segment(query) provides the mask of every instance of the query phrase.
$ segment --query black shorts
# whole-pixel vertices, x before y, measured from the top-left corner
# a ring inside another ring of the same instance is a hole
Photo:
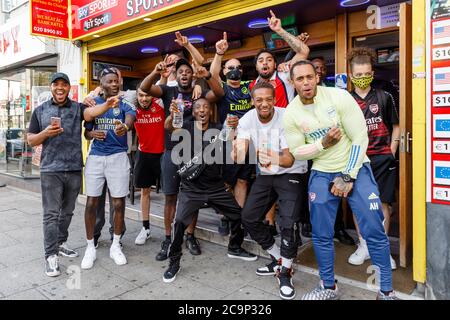
[[[236,184],[238,179],[243,180],[249,182],[255,173],[256,169],[256,165],[252,164],[224,164],[223,169],[223,177],[225,181],[228,185],[233,186]]]
[[[179,174],[177,173],[179,166],[173,163],[171,157],[172,150],[166,150],[163,155],[161,159],[161,184],[162,190],[165,195],[176,195],[179,193],[180,185],[181,180]]]
[[[395,157],[391,154],[385,154],[381,155],[377,155],[369,156],[370,160],[371,167],[380,192],[380,199],[382,203],[393,203],[396,201],[395,196],[396,183],[397,175],[397,165]]]
[[[162,154],[145,153],[138,150],[136,153],[135,163],[134,170],[134,186],[137,188],[149,188],[153,185],[156,185],[156,180],[160,178],[161,168],[160,162]]]

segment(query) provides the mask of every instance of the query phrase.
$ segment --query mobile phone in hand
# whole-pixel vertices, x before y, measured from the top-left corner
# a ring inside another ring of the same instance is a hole
[[[55,127],[61,128],[61,118],[59,117],[51,117],[51,125],[53,126],[57,126]]]

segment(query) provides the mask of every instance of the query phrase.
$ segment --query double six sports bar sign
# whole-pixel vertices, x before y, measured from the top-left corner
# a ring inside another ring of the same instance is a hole
[[[427,86],[428,90],[427,117],[428,128],[427,151],[428,159],[427,163],[428,189],[427,201],[435,203],[450,205],[450,7],[447,6],[447,1],[430,1],[430,7],[427,15],[429,20],[428,61],[428,82]]]
[[[30,0],[31,4],[31,34],[36,35],[75,40],[90,36],[114,27],[114,31],[130,26],[130,23],[139,24],[144,17],[160,18],[165,15],[173,13],[177,11],[187,10],[215,0]]]

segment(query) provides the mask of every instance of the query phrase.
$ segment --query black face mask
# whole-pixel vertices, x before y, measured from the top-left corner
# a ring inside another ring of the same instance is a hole
[[[226,74],[226,78],[229,80],[233,80],[235,81],[240,80],[242,76],[242,72],[238,69],[233,69]]]

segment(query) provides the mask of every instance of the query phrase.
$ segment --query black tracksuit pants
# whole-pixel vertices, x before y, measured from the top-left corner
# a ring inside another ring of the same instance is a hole
[[[227,190],[226,185],[221,189],[213,191],[205,190],[181,190],[178,197],[178,205],[175,220],[173,241],[170,248],[169,257],[172,260],[181,259],[183,239],[185,230],[192,221],[194,214],[200,209],[209,206],[227,217],[230,222],[230,235],[228,249],[233,250],[241,248],[244,238],[244,231],[241,222],[241,209],[231,192]]]
[[[277,221],[281,231],[281,256],[288,259],[292,259],[296,257],[298,247],[300,239],[298,224],[300,218],[301,206],[306,205],[304,194],[308,186],[307,174],[293,174],[289,173],[280,175],[259,175],[253,184],[242,212],[242,222],[245,228],[253,239],[265,250],[270,249],[275,242],[274,238],[271,234],[268,226],[263,223],[263,221],[267,212],[278,199],[279,209],[277,217]]]

